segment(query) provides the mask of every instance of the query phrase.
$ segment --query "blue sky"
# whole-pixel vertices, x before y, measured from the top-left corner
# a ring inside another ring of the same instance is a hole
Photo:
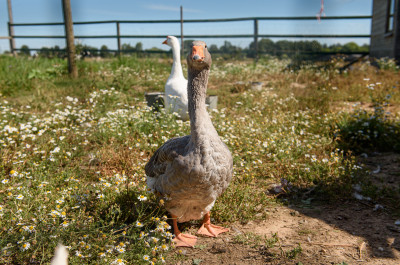
[[[167,0],[150,1],[128,0],[71,0],[73,20],[77,22],[82,21],[109,20],[146,20],[179,19],[179,6],[184,6],[184,19],[227,18],[265,16],[314,16],[319,12],[321,0],[247,0],[243,1],[231,0],[214,1],[210,0],[195,1],[183,0]],[[330,20],[323,20],[319,23],[316,18],[314,21],[259,21],[259,34],[370,34],[370,20],[350,20],[346,21]],[[63,22],[61,0],[12,0],[14,23],[53,22]],[[198,34],[253,34],[253,22],[219,23],[189,23],[184,25],[184,33],[193,35]],[[372,15],[372,0],[325,0],[325,15],[333,16]],[[156,35],[180,35],[180,24],[122,24],[121,29],[121,34]],[[74,26],[75,35],[116,35],[115,24],[104,24],[93,26]],[[50,27],[15,27],[15,35],[64,35],[64,27],[52,26]],[[65,47],[65,41],[61,39],[16,39],[17,48],[24,44],[32,48],[48,47],[56,45]],[[6,0],[1,0],[0,5],[0,36],[8,36],[7,26],[8,18]],[[167,49],[166,45],[161,45],[162,39],[123,39],[122,42],[134,44],[140,40],[146,48],[156,47]],[[116,49],[116,39],[77,39],[82,43],[98,47],[104,43],[111,49]],[[252,39],[228,39],[232,44],[244,47],[250,43]],[[352,41],[351,39],[327,39],[319,41],[329,44]],[[0,54],[9,49],[9,40],[0,40]],[[224,39],[206,39],[209,44],[222,45]],[[358,44],[369,43],[369,39],[355,39]]]

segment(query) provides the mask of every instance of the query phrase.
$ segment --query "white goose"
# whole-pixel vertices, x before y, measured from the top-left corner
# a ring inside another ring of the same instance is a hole
[[[167,36],[167,39],[162,43],[171,47],[173,56],[173,63],[170,75],[165,85],[165,89],[164,100],[166,109],[171,112],[176,112],[182,120],[189,120],[188,110],[187,87],[187,81],[184,77],[182,70],[181,62],[180,57],[180,47],[179,42],[177,38],[173,36]]]
[[[220,233],[227,232],[228,229],[214,225],[210,223],[210,211],[214,204],[217,197],[221,195],[228,186],[233,174],[233,160],[229,150],[219,137],[207,112],[205,100],[209,73],[211,65],[211,57],[204,42],[200,41],[194,41],[190,52],[187,58],[188,66],[188,93],[191,134],[186,136],[173,138],[164,143],[153,155],[145,167],[148,187],[158,196],[164,199],[166,209],[170,212],[172,219],[176,246],[193,247],[197,240],[195,236],[181,233],[178,228],[177,222],[184,222],[204,217],[202,226],[197,233],[206,236],[215,237]]]

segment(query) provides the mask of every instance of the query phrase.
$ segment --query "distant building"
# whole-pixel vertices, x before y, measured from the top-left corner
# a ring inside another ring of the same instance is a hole
[[[400,19],[399,4],[400,0],[373,0],[373,9],[371,30],[370,51],[370,56],[378,58],[383,57],[387,57],[396,59],[399,64],[400,62]]]

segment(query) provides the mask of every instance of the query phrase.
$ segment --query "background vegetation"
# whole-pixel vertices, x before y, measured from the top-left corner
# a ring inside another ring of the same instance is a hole
[[[365,44],[361,46],[354,42],[350,42],[345,44],[335,44],[331,45],[323,44],[317,41],[296,41],[280,40],[275,42],[270,39],[261,39],[258,43],[258,54],[278,56],[278,57],[287,56],[291,57],[300,55],[309,57],[313,55],[335,53],[367,53],[369,50],[369,45]],[[251,42],[249,46],[245,48],[235,46],[228,41],[219,47],[214,44],[209,46],[210,51],[216,56],[223,56],[226,58],[238,57],[236,58],[255,58],[255,51],[254,42]],[[109,49],[106,45],[102,45],[100,49],[83,44],[76,44],[77,53],[85,56],[106,58],[115,56],[116,52]],[[144,49],[142,43],[138,42],[133,46],[129,43],[123,43],[120,50],[124,53],[133,53],[137,55],[148,55],[155,53],[166,53],[164,50],[156,48]],[[40,56],[49,58],[58,57],[62,58],[66,56],[65,49],[61,49],[58,45],[54,47],[43,47],[36,53]],[[30,51],[28,45],[22,45],[19,54],[22,55],[30,55]],[[189,48],[193,40],[184,40],[184,46],[186,52]]]

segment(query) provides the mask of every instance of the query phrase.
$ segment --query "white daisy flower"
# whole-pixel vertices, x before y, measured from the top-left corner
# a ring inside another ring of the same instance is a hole
[[[142,195],[138,196],[138,199],[141,201],[146,201],[147,199],[147,197]]]
[[[26,242],[21,245],[21,249],[24,251],[29,249],[30,247],[30,243],[28,242]]]

